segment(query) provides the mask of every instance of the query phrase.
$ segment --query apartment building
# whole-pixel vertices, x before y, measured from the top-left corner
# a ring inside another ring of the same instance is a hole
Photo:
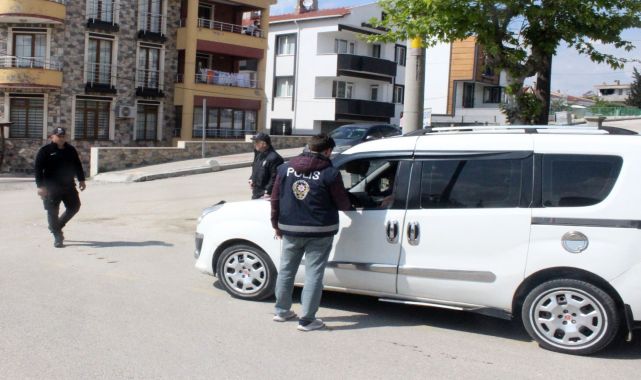
[[[175,0],[1,0],[0,5],[0,122],[11,122],[5,129],[4,161],[1,170],[31,171],[37,149],[45,143],[49,132],[56,127],[67,127],[70,142],[77,147],[87,170],[90,148],[110,146],[143,147],[170,146],[180,139],[187,140],[202,136],[202,118],[203,110],[201,104],[205,101],[206,137],[241,137],[240,132],[254,131],[264,124],[264,56],[268,41],[258,24],[267,25],[268,9],[276,0],[243,1]]]
[[[604,82],[599,85],[595,85],[594,87],[597,93],[599,101],[600,100],[612,102],[625,102],[629,96],[631,92],[631,84],[622,84],[619,80],[615,80],[614,83],[608,83]]]
[[[242,138],[264,128],[265,122],[265,92],[264,88],[267,42],[266,28],[268,24],[270,4],[275,4],[277,0],[237,1],[215,0],[182,0],[181,6],[180,23],[177,33],[178,61],[174,103],[177,116],[175,136],[181,140],[200,139],[204,134],[207,139],[227,139]]]
[[[456,41],[452,43],[441,43],[426,49],[424,107],[428,121],[431,115],[431,124],[504,124],[506,120],[505,115],[499,110],[499,104],[506,101],[505,92],[506,80],[504,72],[497,72],[487,65],[485,55],[482,48],[472,36],[466,40]]]
[[[368,43],[363,37],[382,32],[369,24],[370,19],[382,17],[381,8],[376,4],[319,10],[317,0],[299,0],[293,13],[269,17],[269,46],[267,64],[266,91],[268,96],[267,125],[272,134],[310,134],[329,131],[341,125],[351,123],[398,123],[403,104],[406,52],[406,44],[380,43]]]

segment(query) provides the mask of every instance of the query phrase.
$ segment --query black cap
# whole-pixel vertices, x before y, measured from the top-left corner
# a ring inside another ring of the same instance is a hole
[[[53,130],[52,135],[63,136],[67,135],[66,134],[66,129],[62,127],[58,127]]]
[[[256,141],[263,141],[267,143],[269,145],[271,145],[271,139],[269,135],[265,133],[261,132],[258,132],[257,134],[251,137],[251,140]]]

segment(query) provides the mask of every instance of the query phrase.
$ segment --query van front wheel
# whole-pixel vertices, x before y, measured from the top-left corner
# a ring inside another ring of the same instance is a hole
[[[522,308],[522,316],[524,327],[532,338],[538,342],[541,347],[558,352],[580,355],[586,355],[594,353],[606,347],[615,337],[620,324],[620,317],[613,299],[601,289],[587,282],[570,279],[559,279],[546,282],[533,289],[526,298]]]

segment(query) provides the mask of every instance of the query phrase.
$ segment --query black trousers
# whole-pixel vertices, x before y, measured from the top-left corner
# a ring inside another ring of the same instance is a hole
[[[48,188],[48,195],[43,200],[44,207],[47,212],[47,214],[49,229],[52,233],[60,232],[69,221],[79,210],[81,205],[77,190],[73,187],[69,188]],[[65,212],[61,215],[59,215],[60,203],[62,202],[65,207]]]

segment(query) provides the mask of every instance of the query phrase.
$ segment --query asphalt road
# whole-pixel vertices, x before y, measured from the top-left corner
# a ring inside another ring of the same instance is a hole
[[[250,194],[246,184],[249,168],[139,183],[113,184],[90,182],[82,196],[83,208],[65,230],[67,248],[55,249],[46,227],[45,214],[31,179],[0,178],[0,379],[61,379],[122,378],[151,379],[204,378],[329,379],[339,378],[474,379],[516,378],[521,379],[582,378],[638,379],[641,368],[641,338],[630,344],[618,344],[594,357],[577,357],[544,351],[528,338],[520,324],[462,312],[381,303],[372,298],[325,292],[319,315],[329,326],[328,330],[305,333],[297,331],[294,323],[272,323],[272,302],[250,302],[233,299],[220,289],[214,278],[200,273],[193,267],[193,232],[201,209],[218,201],[247,199]]]

